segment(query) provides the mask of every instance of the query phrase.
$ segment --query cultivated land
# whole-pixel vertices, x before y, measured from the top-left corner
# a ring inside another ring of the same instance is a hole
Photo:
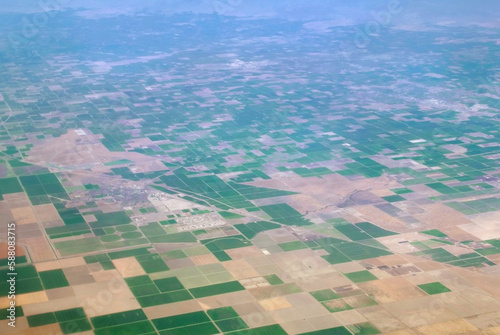
[[[0,281],[0,328],[4,334],[214,334],[243,335],[318,334],[500,334],[500,166],[498,83],[493,77],[500,51],[496,34],[485,28],[462,28],[483,37],[471,46],[461,29],[441,28],[420,32],[386,30],[368,50],[358,49],[347,62],[340,50],[332,51],[331,36],[306,29],[302,24],[275,20],[254,20],[250,31],[241,20],[215,15],[174,16],[171,21],[159,16],[89,20],[68,12],[59,14],[34,38],[0,54],[0,198],[1,238],[6,241],[6,223],[17,222],[17,328],[7,327],[8,285]],[[339,26],[330,32],[338,39],[352,39],[352,31]],[[0,278],[7,277],[7,258],[0,256]],[[7,243],[0,242],[0,255],[7,255]],[[2,28],[14,30],[8,23],[0,20]]]

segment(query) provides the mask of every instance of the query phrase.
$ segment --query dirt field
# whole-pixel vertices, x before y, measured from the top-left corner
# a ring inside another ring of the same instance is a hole
[[[259,302],[263,308],[267,311],[273,311],[279,309],[287,308],[292,306],[286,299],[285,297],[278,297],[274,298],[261,300]]]
[[[237,279],[242,279],[256,277],[260,274],[243,259],[237,259],[239,260],[235,260],[227,261],[222,263],[225,268]]]
[[[15,222],[20,225],[36,223],[37,219],[31,207],[28,206],[24,207],[12,208],[11,211]]]
[[[45,223],[60,220],[59,214],[58,213],[53,204],[44,204],[46,205],[41,205],[33,206],[33,208],[40,223],[44,224]]]
[[[413,285],[403,278],[397,277],[382,279],[358,284],[358,286],[373,297],[378,303],[387,303],[406,300],[424,296],[424,293],[420,291]]]
[[[31,257],[33,262],[42,262],[56,259],[56,256],[52,248],[45,237],[46,236],[40,236],[38,237],[31,238],[24,240],[24,242],[28,248]]]
[[[208,254],[206,255],[201,255],[190,257],[191,260],[194,264],[199,265],[210,264],[214,263],[218,263],[220,261],[212,254]]]
[[[413,215],[418,220],[428,225],[429,229],[441,229],[447,227],[452,227],[462,225],[470,222],[463,214],[445,205],[441,204],[433,204],[431,205],[423,205],[422,208],[427,212],[420,214]]]
[[[135,257],[128,257],[124,258],[112,260],[113,264],[122,277],[125,278],[137,276],[146,274],[144,270],[136,259]]]

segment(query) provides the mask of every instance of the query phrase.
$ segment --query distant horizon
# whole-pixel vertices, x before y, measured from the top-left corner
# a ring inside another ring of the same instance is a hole
[[[167,15],[182,13],[217,13],[223,15],[251,18],[281,18],[290,20],[309,21],[316,21],[327,20],[333,25],[355,25],[377,19],[377,14],[391,6],[400,7],[402,15],[393,18],[392,24],[397,25],[407,24],[409,19],[415,24],[430,24],[450,26],[471,26],[475,25],[496,28],[500,28],[500,1],[488,0],[481,1],[481,5],[471,0],[454,1],[450,0],[436,2],[428,0],[418,1],[412,0],[356,1],[313,1],[299,0],[291,2],[278,0],[271,3],[261,0],[254,1],[244,0],[177,0],[165,2],[156,0],[145,4],[138,1],[91,1],[57,0],[39,1],[31,0],[20,3],[4,3],[0,5],[0,13],[29,13],[42,12],[48,9],[64,10],[71,9],[76,10],[80,16],[91,19],[103,18],[124,15],[132,15],[148,13]]]

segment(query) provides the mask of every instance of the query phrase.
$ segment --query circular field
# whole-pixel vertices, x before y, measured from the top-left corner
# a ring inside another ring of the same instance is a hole
[[[104,232],[108,235],[112,234],[116,232],[115,228],[111,227],[107,227],[103,228]]]
[[[127,232],[125,233],[124,233],[120,236],[124,239],[136,239],[142,237],[142,234],[139,232]]]
[[[101,237],[101,241],[104,242],[114,242],[120,240],[121,238],[120,236],[116,235],[112,234],[114,235],[106,235]]]

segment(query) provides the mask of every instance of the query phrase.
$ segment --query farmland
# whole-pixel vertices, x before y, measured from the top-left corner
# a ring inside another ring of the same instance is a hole
[[[498,285],[500,254],[500,138],[498,96],[478,81],[498,67],[498,41],[487,27],[470,27],[468,33],[485,37],[470,44],[462,28],[414,31],[389,29],[369,51],[361,50],[348,62],[330,46],[331,39],[348,39],[351,33],[344,26],[330,28],[331,37],[294,21],[266,18],[254,19],[249,30],[244,19],[216,14],[173,15],[169,20],[158,14],[87,19],[86,14],[62,11],[29,43],[16,49],[0,49],[0,213],[2,225],[0,248],[0,329],[8,334],[188,334],[269,335],[292,334],[499,334],[500,292]],[[8,324],[8,251],[6,223],[16,222],[17,252],[16,312],[18,325],[13,333]],[[472,52],[481,64],[463,60]],[[11,31],[10,21],[0,21],[0,27]]]

